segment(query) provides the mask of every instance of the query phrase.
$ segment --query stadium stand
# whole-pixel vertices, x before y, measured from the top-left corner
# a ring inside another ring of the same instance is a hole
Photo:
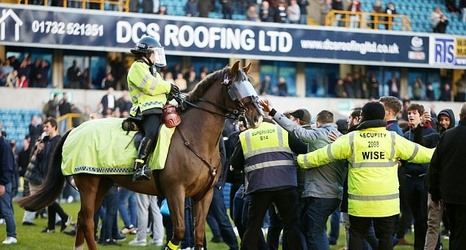
[[[14,139],[18,142],[17,145],[21,149],[21,142],[29,132],[28,126],[31,122],[31,118],[33,115],[37,115],[41,116],[42,115],[40,110],[28,109],[0,109],[0,119],[3,123],[3,131],[7,132],[7,137],[9,140]]]
[[[443,13],[447,16],[449,23],[446,33],[449,34],[464,35],[464,31],[466,30],[466,22],[461,22],[461,13],[451,13],[447,8],[443,0],[424,0],[420,2],[419,1],[403,0],[381,0],[382,5],[384,10],[387,5],[390,2],[394,3],[398,14],[405,15],[409,17],[412,22],[411,31],[416,32],[423,32],[432,33],[432,29],[430,21],[431,14],[436,7],[441,7]],[[188,0],[160,0],[159,5],[166,5],[169,15],[185,16],[185,6]],[[232,17],[233,20],[246,20],[245,11],[245,1],[232,1],[234,11]],[[208,16],[211,18],[219,19],[223,18],[222,7],[219,1],[215,1],[214,7]],[[372,6],[375,0],[362,0],[362,11],[368,13],[372,12]],[[102,2],[106,6],[102,9],[109,9],[108,4],[120,3],[115,5],[124,7],[126,2],[123,0],[103,0]],[[402,31],[403,27],[400,25],[394,25],[391,30]],[[20,0],[10,0],[8,1],[19,3],[24,3]],[[367,14],[366,19],[370,18]],[[313,2],[313,4],[317,4],[317,2]],[[76,2],[82,1],[81,0],[77,0]],[[26,0],[26,3],[30,1]]]
[[[417,1],[403,0],[396,0],[392,1],[386,0],[382,0],[381,2],[384,9],[389,2],[394,3],[398,14],[400,14],[408,16],[412,22],[412,32],[423,32],[432,33],[432,27],[430,21],[431,14],[436,7],[440,7],[443,13],[447,16],[449,23],[447,30],[447,34],[465,35],[463,34],[466,29],[466,22],[461,22],[461,15],[457,13],[450,13],[447,9],[443,0],[426,0],[421,2]],[[367,0],[361,1],[362,5],[362,11],[367,12],[372,12],[372,6],[374,1]],[[400,30],[400,27],[393,26],[393,30]]]

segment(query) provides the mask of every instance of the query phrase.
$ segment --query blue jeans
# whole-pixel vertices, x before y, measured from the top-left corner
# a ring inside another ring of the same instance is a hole
[[[210,227],[213,237],[218,238],[222,238],[219,226],[217,221],[213,215],[209,212],[207,215],[206,220],[208,226]]]
[[[0,196],[0,210],[2,213],[4,217],[6,224],[7,237],[17,237],[16,230],[16,225],[15,221],[13,208],[12,203],[12,198],[11,194],[12,190],[12,185],[13,184],[9,183],[5,185],[5,194],[2,196]]]
[[[301,231],[305,238],[306,244],[308,249],[313,249],[318,250],[322,249],[327,250],[329,249],[329,243],[328,238],[326,232],[326,224],[329,217],[333,212],[337,209],[341,202],[341,200],[337,198],[324,198],[308,197],[303,199],[303,203],[304,205],[301,216],[300,225]]]
[[[112,186],[108,192],[107,193],[105,197],[102,205],[105,207],[105,215],[103,218],[102,225],[101,240],[113,239],[113,229],[114,223],[117,217],[118,197],[118,190],[116,186]]]
[[[190,248],[194,247],[194,225],[193,218],[194,220],[193,211],[193,202],[191,198],[186,198],[185,201],[185,209],[184,213],[185,219],[184,217],[185,225],[185,233],[184,237],[181,241],[179,247],[181,249],[186,248]],[[163,223],[166,229],[166,236],[167,244],[169,240],[173,238],[173,226],[171,220],[169,216],[163,215]],[[162,198],[158,200],[161,202]]]
[[[120,188],[118,194],[118,210],[125,227],[130,227],[128,226],[132,225],[137,228],[137,209],[135,192],[128,190],[124,188]]]
[[[232,226],[230,219],[227,214],[223,196],[223,189],[219,189],[214,186],[214,192],[212,202],[209,209],[208,216],[213,217],[217,223],[221,236],[226,244],[229,246],[229,249],[239,249],[237,239]]]
[[[307,24],[307,14],[301,14],[300,17],[299,24]]]
[[[239,189],[237,191],[233,200],[233,220],[238,231],[241,240],[242,238],[245,230],[246,224],[247,219],[243,219],[243,218],[248,216],[246,212],[246,216],[244,216],[245,199],[247,197],[243,197],[244,195],[244,185],[241,185]],[[247,208],[246,211],[247,212]]]
[[[340,226],[340,210],[338,207],[331,215],[330,220],[329,244],[336,244],[338,240],[339,236]]]

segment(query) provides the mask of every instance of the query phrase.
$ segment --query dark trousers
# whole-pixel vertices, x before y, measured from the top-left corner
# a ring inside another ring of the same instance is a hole
[[[145,137],[149,137],[151,139],[155,141],[158,133],[159,127],[161,123],[160,119],[160,115],[156,114],[150,114],[148,115],[144,115],[144,117],[142,123],[142,127],[144,131],[145,135]]]
[[[233,209],[233,220],[235,224],[239,234],[241,240],[243,239],[244,233],[246,229],[248,213],[248,209],[250,200],[250,196],[244,194],[244,185],[241,185],[238,189],[235,195]],[[259,239],[258,240],[258,245],[257,250],[269,250],[265,240],[263,232],[258,235]]]
[[[412,223],[412,213],[409,204],[408,195],[406,189],[406,174],[404,169],[403,168],[399,168],[398,173],[399,182],[400,186],[399,188],[400,198],[400,212],[401,212],[400,216],[397,220],[395,229],[396,231],[396,238],[401,239],[405,237],[405,234],[407,230],[411,227]]]
[[[114,235],[113,234],[113,227],[115,223],[116,220],[117,222],[118,200],[118,190],[117,186],[112,186],[107,193],[104,198],[102,205],[105,209],[105,215],[104,215],[102,220],[101,239],[103,241],[108,240],[112,240]]]
[[[224,242],[228,245],[230,250],[233,249],[239,249],[238,242],[231,223],[226,211],[223,195],[223,189],[219,189],[216,187],[214,187],[214,192],[212,202],[208,214],[208,219],[213,219],[217,222],[221,237],[223,238]]]
[[[368,234],[371,222],[373,222],[376,237],[378,238],[378,250],[389,250],[393,249],[392,241],[392,237],[395,223],[397,215],[386,217],[379,217],[375,218],[371,217],[358,217],[350,215],[349,214],[350,226],[349,250],[359,250],[364,249],[365,238]]]
[[[56,216],[57,213],[60,217],[62,221],[62,223],[65,223],[68,218],[68,216],[64,211],[60,205],[56,202],[55,202],[48,206],[48,229],[55,229],[55,225],[56,221],[55,222]]]
[[[445,205],[450,224],[450,231],[449,250],[455,250],[466,249],[466,205],[462,205],[449,203],[445,203]]]
[[[289,249],[298,250],[303,249],[302,242],[302,237],[298,225],[298,194],[296,188],[287,188],[279,190],[256,192],[249,194],[250,200],[248,211],[248,222],[241,246],[241,249],[257,249],[259,236],[262,233],[261,228],[263,221],[263,219],[269,207],[273,204],[274,202],[281,216],[284,226],[283,250]]]
[[[405,183],[406,189],[408,196],[409,203],[412,213],[414,220],[414,250],[423,250],[425,243],[425,238],[427,231],[427,210],[428,212],[427,201],[428,197],[426,184],[425,181],[425,176],[417,177],[412,176],[412,177],[407,176]]]
[[[271,205],[269,209],[268,208],[268,212],[270,219],[270,224],[268,228],[267,235],[266,239],[269,250],[277,250],[279,249],[279,245],[280,235],[283,228],[283,223],[279,214],[278,215],[274,205]]]
[[[340,231],[340,227],[341,215],[339,207],[331,214],[330,219],[330,229],[328,237],[329,243],[329,244],[334,245],[337,243],[339,236]],[[340,205],[340,200],[339,203]]]

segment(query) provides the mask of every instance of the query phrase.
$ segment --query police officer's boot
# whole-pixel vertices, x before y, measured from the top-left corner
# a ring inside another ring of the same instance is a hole
[[[148,138],[149,137],[144,137],[141,141],[140,145],[139,145],[137,157],[135,161],[134,166],[135,172],[133,176],[133,181],[145,179],[149,181],[150,177],[148,174],[150,170],[147,166],[146,162],[148,155],[149,155],[152,143],[152,139]]]

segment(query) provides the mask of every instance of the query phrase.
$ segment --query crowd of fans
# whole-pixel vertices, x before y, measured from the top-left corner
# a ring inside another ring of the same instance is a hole
[[[129,12],[148,13],[162,15],[183,15],[191,17],[209,17],[211,13],[220,13],[224,19],[234,19],[233,14],[238,14],[242,15],[244,19],[250,21],[304,24],[308,23],[308,14],[317,24],[326,25],[325,19],[328,13],[333,10],[342,11],[349,11],[349,27],[358,28],[363,28],[363,7],[360,0],[318,0],[320,12],[320,16],[313,16],[313,13],[308,13],[308,9],[311,3],[307,0],[265,0],[261,1],[249,0],[210,0],[206,1],[194,0],[188,0],[181,11],[176,11],[170,10],[168,5],[158,0],[133,0],[129,2]],[[392,29],[393,18],[389,15],[402,14],[406,13],[398,13],[395,2],[389,2],[383,7],[380,0],[374,0],[371,13],[383,14],[387,14],[382,17],[371,15],[370,20],[367,21],[367,27],[379,29]],[[441,12],[440,6],[432,10],[431,19],[432,31],[436,33],[445,33],[449,22],[447,16]],[[445,9],[451,13],[462,15],[461,21],[466,22],[466,0],[460,0],[457,4],[454,0],[450,0],[445,2]],[[335,15],[335,20],[334,26],[344,26],[344,22],[345,14],[339,13]],[[94,9],[101,9],[100,3],[89,3],[87,8]],[[105,4],[104,10],[119,10],[115,5]],[[54,0],[49,2],[52,6],[63,6],[63,2]],[[42,0],[30,1],[31,4],[44,5]],[[70,7],[80,8],[81,3],[75,1]]]
[[[10,56],[4,60],[4,61],[0,59],[0,86],[3,86],[15,88],[42,87],[49,87],[50,81],[50,62],[44,59],[36,58],[33,62],[31,56],[26,57],[19,62],[15,56]]]

